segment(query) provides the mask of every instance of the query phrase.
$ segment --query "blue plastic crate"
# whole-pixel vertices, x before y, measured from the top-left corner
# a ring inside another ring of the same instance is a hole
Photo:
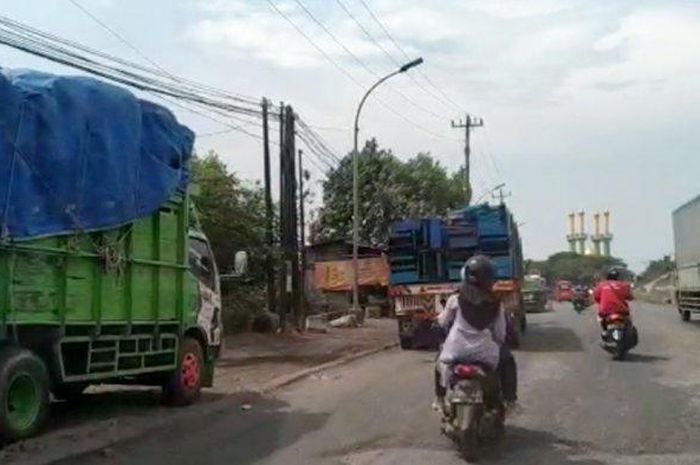
[[[406,220],[402,221],[396,222],[391,225],[391,234],[395,234],[407,232],[414,232],[420,230],[420,222],[412,220]]]
[[[478,246],[479,250],[487,254],[506,254],[510,252],[511,244],[509,238],[494,237],[485,239],[483,238],[479,241]]]
[[[443,232],[444,228],[444,224],[443,220],[439,219],[431,219],[429,229],[429,244],[430,248],[436,250],[441,249],[444,245],[444,237]]]
[[[495,268],[495,279],[514,279],[514,265],[512,257],[509,255],[507,256],[497,256],[491,257],[493,263]]]
[[[394,272],[392,271],[390,278],[392,284],[396,285],[397,284],[407,284],[419,282],[419,277],[417,271],[408,271]]]

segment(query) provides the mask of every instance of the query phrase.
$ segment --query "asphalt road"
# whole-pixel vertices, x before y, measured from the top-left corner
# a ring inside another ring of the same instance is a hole
[[[640,329],[640,344],[625,362],[616,362],[598,346],[598,331],[591,309],[578,316],[569,305],[557,306],[554,312],[530,315],[529,330],[521,350],[516,353],[519,368],[522,411],[509,419],[506,436],[499,446],[486,452],[481,463],[506,464],[570,464],[587,465],[610,464],[700,464],[700,324],[683,324],[671,308],[635,303],[635,320]],[[439,418],[430,408],[432,392],[431,373],[434,354],[426,352],[403,352],[396,349],[302,381],[268,399],[243,394],[217,412],[153,432],[136,441],[115,444],[111,449],[63,462],[102,465],[247,465],[254,464],[395,465],[442,465],[463,463],[457,456],[451,443],[439,433]]]

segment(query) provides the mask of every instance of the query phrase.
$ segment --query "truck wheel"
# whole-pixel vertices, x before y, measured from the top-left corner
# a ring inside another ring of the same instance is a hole
[[[691,312],[687,310],[683,310],[682,312],[681,310],[681,317],[682,321],[687,322],[691,320]]]
[[[71,402],[75,402],[80,400],[88,386],[88,383],[58,383],[50,390],[56,399]]]
[[[413,349],[413,341],[412,337],[400,336],[400,345],[401,349],[405,350],[409,350]]]
[[[49,410],[49,377],[47,368],[43,361],[29,350],[11,346],[0,349],[0,437],[10,440],[18,440],[28,438],[37,434],[45,423]]]
[[[201,391],[204,367],[203,350],[198,340],[188,337],[184,337],[181,341],[180,346],[177,369],[171,373],[163,387],[164,399],[167,404],[173,406],[184,406],[192,404],[199,398]]]

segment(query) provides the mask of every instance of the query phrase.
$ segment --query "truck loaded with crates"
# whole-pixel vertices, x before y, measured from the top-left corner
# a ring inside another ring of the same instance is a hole
[[[673,212],[673,226],[675,249],[676,271],[675,299],[678,311],[683,321],[690,321],[692,313],[700,313],[700,233],[700,196],[683,205]]]
[[[39,432],[49,413],[50,399],[72,399],[81,395],[88,385],[102,383],[161,385],[167,402],[178,406],[196,401],[202,387],[212,385],[214,365],[221,343],[220,289],[217,268],[206,237],[199,227],[189,193],[188,170],[194,136],[167,109],[139,99],[124,89],[83,77],[63,77],[28,71],[0,70],[0,214],[0,438],[10,441],[29,437]]]
[[[392,225],[389,244],[390,272],[390,294],[397,319],[401,347],[407,349],[436,345],[436,335],[432,329],[435,316],[443,309],[448,298],[459,289],[462,268],[466,260],[476,254],[485,254],[491,258],[496,268],[496,282],[493,289],[500,297],[513,328],[513,345],[518,346],[520,333],[526,329],[526,319],[521,291],[523,278],[523,263],[521,242],[517,226],[509,209],[504,204],[496,205],[482,204],[463,208],[452,212],[445,218],[433,218],[400,221]]]

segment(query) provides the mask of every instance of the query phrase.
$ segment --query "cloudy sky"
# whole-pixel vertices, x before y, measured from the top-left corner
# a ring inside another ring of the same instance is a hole
[[[467,112],[483,117],[486,125],[473,133],[473,171],[477,196],[502,181],[513,194],[509,201],[522,226],[526,256],[540,258],[565,248],[566,214],[572,210],[611,210],[615,253],[640,270],[647,260],[672,252],[671,210],[700,192],[700,1],[590,0],[475,1],[462,0],[360,0],[80,0],[80,4],[152,60],[173,73],[248,96],[290,102],[339,154],[347,151],[352,141],[351,125],[354,109],[366,86],[409,56],[423,56],[425,64],[409,76],[399,76],[377,92],[363,114],[362,136],[373,136],[403,159],[427,150],[451,170],[463,161],[462,135],[449,124]],[[2,0],[2,15],[139,62],[144,58],[112,35],[68,0]],[[240,133],[212,134],[226,128],[207,118],[177,110],[178,116],[200,134],[198,150],[217,149],[231,168],[244,178],[259,179],[262,171],[261,150],[258,141]],[[0,66],[27,67],[66,72],[64,68],[0,47]],[[323,178],[320,170],[310,165],[315,180]]]

